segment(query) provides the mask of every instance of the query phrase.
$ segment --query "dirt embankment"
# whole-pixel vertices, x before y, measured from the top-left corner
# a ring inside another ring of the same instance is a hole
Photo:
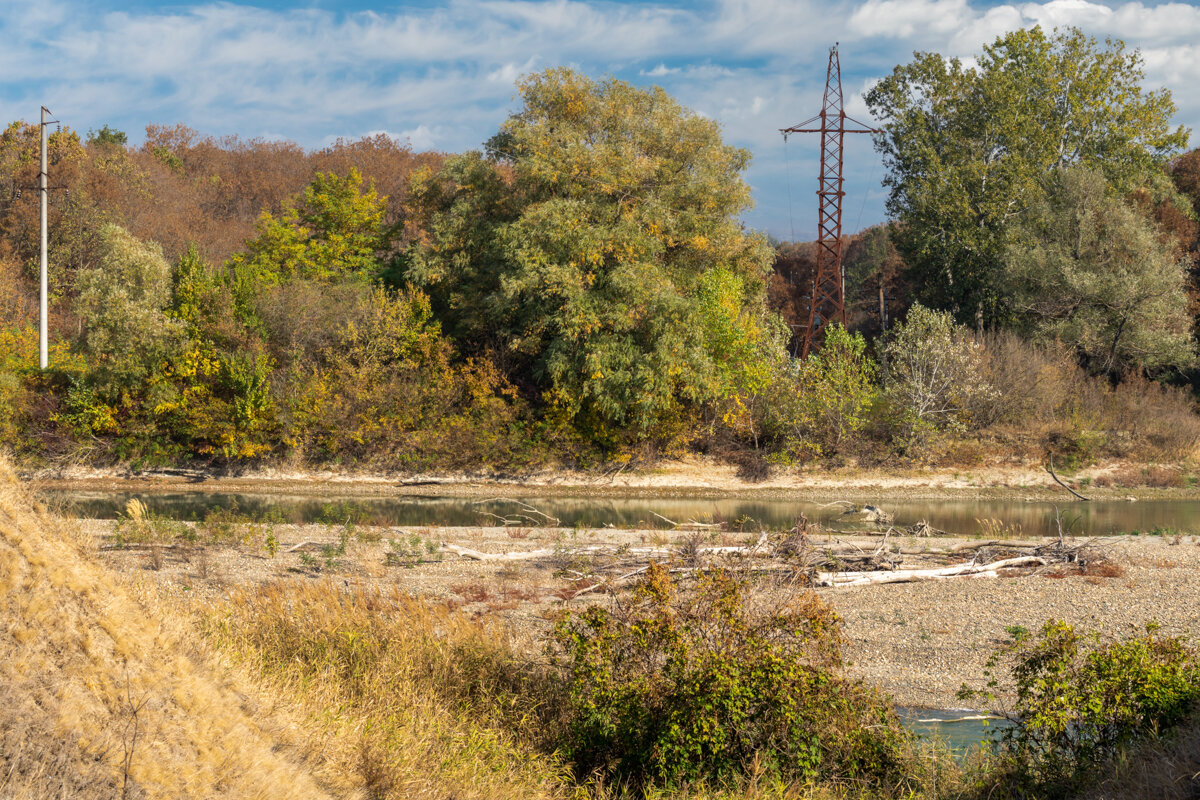
[[[23,476],[35,489],[90,491],[235,492],[360,497],[418,494],[430,496],[540,496],[563,495],[608,497],[676,496],[765,498],[778,497],[865,500],[909,499],[1016,498],[1044,499],[1070,496],[1039,464],[1013,464],[958,468],[899,468],[780,469],[761,481],[742,478],[736,466],[713,459],[690,458],[663,462],[643,469],[611,468],[603,471],[545,470],[519,475],[496,473],[466,473],[427,475],[394,475],[349,471],[290,471],[279,469],[248,470],[235,473],[180,469],[146,470],[71,468],[31,472]],[[1082,469],[1065,481],[1098,499],[1165,497],[1200,497],[1200,487],[1189,487],[1176,467],[1152,467],[1161,478],[1167,475],[1166,488],[1151,488],[1132,482],[1143,465],[1115,462]]]

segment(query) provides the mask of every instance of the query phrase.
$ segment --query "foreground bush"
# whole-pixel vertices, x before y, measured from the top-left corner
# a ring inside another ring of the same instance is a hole
[[[1084,635],[1062,621],[1048,621],[1037,636],[1018,635],[992,658],[990,666],[1008,662],[1015,702],[1009,716],[1015,724],[1002,735],[991,796],[1040,797],[1069,797],[1090,783],[1099,771],[1132,746],[1147,744],[1173,731],[1194,713],[1200,700],[1200,661],[1195,650],[1177,638],[1156,636],[1151,625],[1145,635],[1102,645],[1096,635]],[[991,691],[999,688],[999,680],[992,679],[986,692],[961,691],[964,699],[981,696],[995,699]]]
[[[561,619],[554,636],[562,651],[570,689],[569,720],[565,748],[580,775],[594,774],[625,785],[676,787],[695,782],[717,785],[737,780],[753,769],[793,784],[853,782],[858,787],[903,784],[903,752],[907,739],[889,705],[879,695],[843,677],[837,616],[813,593],[793,597],[778,605],[764,605],[747,595],[745,584],[731,572],[718,570],[698,574],[694,588],[679,585],[666,568],[652,565],[628,602],[618,602],[612,611],[596,606]]]

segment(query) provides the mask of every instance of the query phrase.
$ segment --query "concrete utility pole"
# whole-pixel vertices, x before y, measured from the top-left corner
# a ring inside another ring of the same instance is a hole
[[[39,351],[40,369],[44,371],[48,368],[48,193],[48,128],[50,112],[42,105],[41,110],[40,132],[41,138],[39,185],[40,203],[40,307],[39,330]]]

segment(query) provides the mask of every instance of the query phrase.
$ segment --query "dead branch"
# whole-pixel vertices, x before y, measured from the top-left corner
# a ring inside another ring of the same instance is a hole
[[[557,526],[561,524],[561,520],[548,514],[525,502],[518,499],[505,497],[497,497],[474,501],[474,506],[486,503],[505,502],[517,505],[526,514],[516,514],[517,519],[522,517],[536,525],[543,524],[524,515],[530,514],[540,517],[548,524],[552,526]],[[487,512],[480,512],[486,515],[502,520],[505,525],[521,523],[508,520],[512,519]]]
[[[685,523],[679,523],[655,512],[651,511],[649,513],[663,521],[678,529],[696,529],[700,530],[707,529],[713,529],[722,527],[720,523],[701,523],[691,520]]]
[[[1084,496],[1073,489],[1063,482],[1055,473],[1052,467],[1052,458],[1051,461],[1044,466],[1046,470],[1056,483],[1066,490],[1081,501],[1090,501],[1090,498]]]

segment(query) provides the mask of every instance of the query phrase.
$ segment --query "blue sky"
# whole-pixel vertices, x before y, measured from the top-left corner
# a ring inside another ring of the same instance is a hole
[[[288,139],[310,147],[381,131],[409,141],[418,149],[457,151],[480,146],[515,105],[513,83],[520,74],[565,63],[593,75],[610,74],[640,85],[660,84],[692,109],[722,122],[727,141],[750,149],[755,158],[747,176],[757,203],[746,223],[782,239],[815,237],[817,137],[796,136],[785,146],[777,129],[805,120],[819,110],[828,46],[839,39],[848,113],[869,121],[860,93],[917,49],[968,57],[1005,30],[1034,25],[1077,25],[1095,37],[1118,36],[1144,54],[1148,88],[1170,87],[1179,109],[1175,122],[1200,130],[1200,7],[1192,3],[1055,0],[1014,4],[965,0],[725,0],[637,3],[585,0],[454,0],[448,3],[382,3],[352,0],[168,3],[91,0],[0,0],[0,118],[33,120],[44,103],[65,123],[82,132],[108,124],[126,131],[137,144],[147,123],[185,124],[208,134]],[[852,231],[883,220],[882,169],[866,135],[848,143],[845,228]]]

